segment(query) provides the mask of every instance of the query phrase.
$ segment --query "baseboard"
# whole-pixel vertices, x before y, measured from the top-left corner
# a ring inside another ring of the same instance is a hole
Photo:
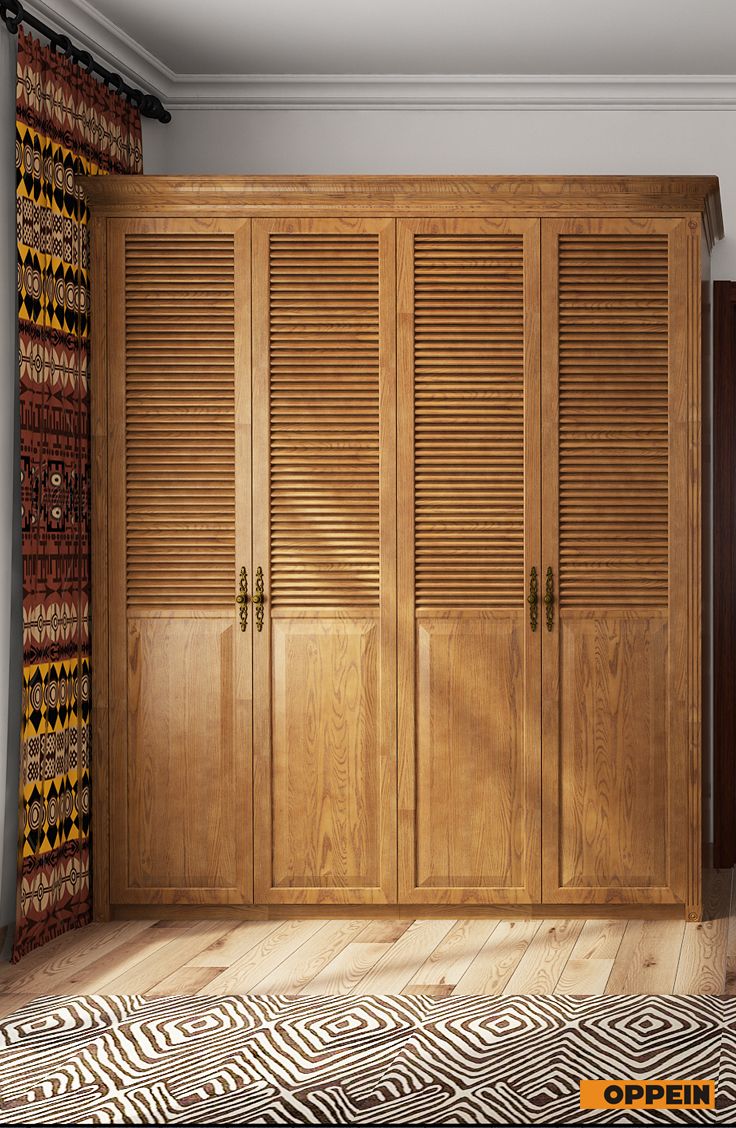
[[[257,905],[251,906],[111,905],[111,918],[115,920],[134,919],[186,920],[231,919],[245,921],[303,919],[587,919],[684,919],[687,915],[687,908],[681,904],[651,905],[569,904],[561,905],[469,906],[461,905],[373,905],[369,906],[323,905]]]

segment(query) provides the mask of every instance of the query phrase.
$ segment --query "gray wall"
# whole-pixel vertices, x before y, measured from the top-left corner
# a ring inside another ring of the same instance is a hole
[[[144,154],[147,173],[236,173],[453,174],[719,174],[727,238],[714,250],[713,278],[736,278],[736,148],[730,140],[736,124],[736,111],[490,110],[174,110],[170,125],[144,121]]]

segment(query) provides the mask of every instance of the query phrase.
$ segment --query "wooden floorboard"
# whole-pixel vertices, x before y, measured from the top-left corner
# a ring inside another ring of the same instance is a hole
[[[365,921],[348,919],[328,922],[295,951],[292,956],[282,961],[277,967],[254,983],[252,990],[259,994],[299,994],[310,981],[346,947],[355,939],[365,926]]]
[[[292,920],[281,923],[263,939],[208,984],[208,993],[215,994],[246,993],[254,991],[257,984],[287,960],[293,959],[301,946],[330,923],[317,919],[308,921]]]
[[[452,994],[501,994],[539,929],[541,922],[528,920],[516,921],[504,920],[499,922],[489,938],[455,988]]]
[[[569,958],[585,922],[581,920],[549,920],[542,923],[504,988],[502,994],[551,994]]]
[[[332,995],[353,993],[355,989],[373,967],[390,951],[392,944],[379,942],[363,942],[358,940],[345,948],[318,973],[303,989],[303,994],[316,995]]]
[[[637,921],[633,920],[628,923],[606,987],[606,994],[662,994],[673,993],[679,958],[686,926],[684,922],[669,920],[660,921],[652,920]]]
[[[452,920],[417,920],[396,940],[389,951],[364,977],[354,988],[354,992],[364,994],[384,994],[401,993],[413,976],[449,932],[456,922]]]
[[[447,995],[532,993],[581,994],[736,994],[736,884],[732,870],[706,873],[704,922],[691,924],[676,920],[554,919],[377,919],[227,920],[139,920],[98,923],[62,936],[13,965],[0,965],[0,1018],[40,995],[96,993],[165,995],[246,993],[315,994],[424,994],[439,998]]]

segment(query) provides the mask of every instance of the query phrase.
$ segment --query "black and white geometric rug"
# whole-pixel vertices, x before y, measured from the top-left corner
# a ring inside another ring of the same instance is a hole
[[[736,1123],[736,999],[702,996],[510,997],[319,997],[251,996],[167,998],[80,996],[41,998],[0,1021],[0,1123],[5,1124],[532,1124],[625,1124]],[[579,1079],[716,1079],[716,1111],[600,1112],[579,1109]]]

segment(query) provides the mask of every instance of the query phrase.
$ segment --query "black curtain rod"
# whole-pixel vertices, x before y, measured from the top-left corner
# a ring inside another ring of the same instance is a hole
[[[119,74],[109,71],[94,59],[89,52],[76,47],[67,36],[55,31],[24,9],[19,0],[9,0],[0,3],[0,15],[9,32],[16,35],[21,23],[28,25],[50,41],[51,45],[90,73],[94,73],[101,77],[104,83],[129,100],[133,106],[137,107],[142,115],[159,121],[165,124],[171,121],[171,114],[163,105],[159,98],[128,85]]]

